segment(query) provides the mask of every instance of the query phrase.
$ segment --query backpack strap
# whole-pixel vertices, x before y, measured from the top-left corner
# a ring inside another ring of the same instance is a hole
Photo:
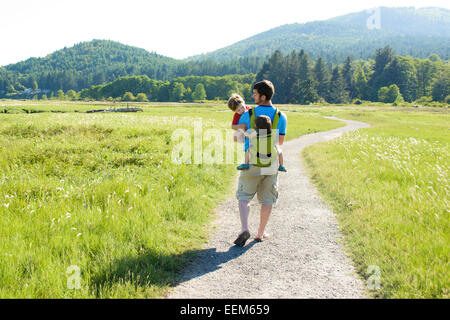
[[[281,111],[279,111],[276,107],[274,118],[272,124],[272,130],[277,130],[277,126],[278,126],[279,119],[281,116]]]
[[[250,128],[252,129],[256,129],[255,118],[255,110],[254,112],[255,107],[253,107],[247,112],[249,112],[250,122]]]

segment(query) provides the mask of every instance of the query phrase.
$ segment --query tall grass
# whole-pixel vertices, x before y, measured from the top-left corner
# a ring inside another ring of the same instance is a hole
[[[0,298],[137,298],[160,297],[173,285],[186,262],[208,237],[207,225],[218,202],[233,191],[232,182],[236,165],[177,165],[171,162],[172,132],[178,128],[187,128],[192,131],[192,122],[201,118],[204,128],[228,128],[231,122],[232,112],[218,112],[226,109],[222,107],[147,106],[142,114],[86,114],[78,113],[0,114]],[[296,114],[289,118],[292,131],[289,138],[314,130],[322,130],[342,125],[334,121],[322,120],[318,115]],[[75,274],[71,266],[79,267],[80,289],[73,289],[68,285]],[[45,109],[45,105],[39,105],[35,108]]]
[[[306,148],[303,154],[313,179],[318,186],[322,195],[329,201],[338,214],[341,228],[346,237],[346,244],[361,276],[366,279],[371,275],[368,271],[369,266],[375,265],[380,268],[380,288],[371,292],[377,297],[400,298],[449,298],[449,287],[450,220],[448,163],[449,155],[448,112],[385,112],[340,111],[335,113],[341,117],[365,121],[372,124],[372,128],[350,133],[337,140]]]

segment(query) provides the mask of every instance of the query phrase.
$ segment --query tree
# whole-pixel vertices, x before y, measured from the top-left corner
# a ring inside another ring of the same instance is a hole
[[[186,90],[183,84],[181,83],[175,82],[173,86],[172,92],[171,95],[171,101],[181,101],[183,98],[184,94]]]
[[[436,64],[431,61],[430,57],[426,60],[420,60],[416,68],[417,70],[417,97],[427,96],[431,95],[432,81],[437,71]]]
[[[136,97],[136,101],[141,102],[147,102],[148,100],[147,95],[144,93],[138,93]]]
[[[135,101],[136,98],[134,96],[132,92],[127,91],[123,96],[122,100],[125,101]]]
[[[342,76],[338,66],[336,66],[333,70],[331,81],[330,93],[329,102],[332,103],[347,103],[349,98],[348,93],[345,89],[345,82]]]
[[[438,79],[434,82],[432,89],[432,96],[434,101],[439,101],[443,102],[450,93],[450,78],[449,71],[445,73],[441,74]]]
[[[298,78],[294,85],[294,90],[297,91],[297,94],[293,96],[296,102],[302,104],[307,104],[315,102],[319,99],[317,92],[315,88],[315,84],[312,73],[311,68],[311,61],[308,55],[302,50],[299,55],[299,59]]]
[[[355,96],[360,99],[365,100],[370,98],[370,94],[367,79],[363,68],[360,64],[357,68],[355,79],[354,84],[355,82]]]
[[[355,95],[355,90],[354,75],[353,77],[354,72],[351,59],[352,58],[348,57],[347,58],[342,69],[342,76],[345,83],[345,90],[348,91],[349,97],[352,101]]]
[[[401,102],[403,101],[403,98],[397,85],[393,84],[388,87],[381,87],[378,92],[378,98],[380,102],[388,103]]]
[[[412,62],[412,59],[407,57],[396,57],[386,66],[384,74],[384,84],[386,85],[395,84],[399,87],[400,91],[405,99],[410,102],[417,98],[417,72]]]
[[[77,99],[77,95],[75,91],[71,89],[67,91],[66,94],[66,98],[69,100],[75,100]]]
[[[205,100],[206,98],[206,92],[203,84],[202,83],[198,83],[195,87],[194,91],[192,94],[192,99],[195,100]]]
[[[65,96],[63,90],[62,91],[61,89],[57,91],[57,99],[60,100],[64,100]]]
[[[386,80],[385,68],[394,60],[395,56],[394,52],[390,46],[387,46],[381,49],[377,49],[375,55],[375,63],[373,67],[373,73],[369,82],[369,87],[372,89],[371,94],[371,100],[376,101],[379,88],[386,84]]]
[[[316,62],[313,70],[313,74],[316,81],[316,90],[318,95],[322,98],[326,100],[328,100],[329,94],[330,78],[330,74],[321,56]]]

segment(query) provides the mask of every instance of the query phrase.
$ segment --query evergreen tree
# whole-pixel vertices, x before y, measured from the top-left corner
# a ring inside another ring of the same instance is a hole
[[[354,72],[351,59],[350,57],[347,57],[342,70],[342,76],[344,80],[345,84],[345,89],[348,93],[350,100],[354,100],[353,99],[355,95],[355,90],[354,75],[353,77]]]
[[[294,98],[296,103],[307,104],[316,102],[319,98],[316,90],[314,81],[310,65],[311,63],[308,55],[302,51],[301,51],[299,55],[299,67],[298,78],[295,84],[292,89],[295,93],[292,95]]]
[[[386,84],[386,80],[385,69],[394,59],[395,55],[391,47],[387,46],[381,49],[377,49],[375,55],[375,63],[373,67],[373,73],[369,81],[369,86],[372,90],[371,91],[371,100],[376,101],[379,88],[385,84]]]
[[[346,85],[338,66],[336,66],[333,70],[331,81],[330,92],[329,102],[332,103],[347,103],[349,98],[348,93],[345,89]]]
[[[329,96],[330,82],[330,73],[323,60],[322,57],[319,57],[315,64],[313,71],[313,73],[316,83],[316,90],[318,95],[325,100],[328,101]]]
[[[366,100],[370,98],[370,94],[366,76],[363,67],[359,65],[356,72],[355,81],[355,94],[357,98],[364,100]]]

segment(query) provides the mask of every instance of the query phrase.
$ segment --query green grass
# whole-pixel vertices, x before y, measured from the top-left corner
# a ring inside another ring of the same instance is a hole
[[[88,114],[79,112],[91,109],[98,109],[99,105],[71,103],[61,104],[15,102],[14,108],[34,108],[47,111],[62,110],[68,113],[0,114],[0,298],[150,298],[163,296],[176,281],[185,264],[206,241],[211,213],[220,201],[234,191],[233,176],[236,172],[235,164],[193,165],[171,163],[171,153],[174,143],[171,138],[174,129],[186,128],[192,132],[192,122],[201,119],[204,128],[226,129],[230,127],[232,114],[225,106],[191,105],[171,104],[167,106],[144,104],[142,113]],[[288,112],[288,140],[306,133],[338,127],[341,123],[321,118],[321,114],[305,112]],[[67,284],[74,274],[68,273],[70,266],[79,266],[81,289],[70,289]]]
[[[344,135],[337,140],[308,147],[302,154],[314,181],[323,197],[330,203],[337,214],[341,229],[345,236],[345,243],[361,276],[366,279],[370,276],[367,272],[369,266],[375,265],[380,268],[381,289],[371,291],[375,297],[392,298],[449,298],[450,277],[449,253],[450,249],[449,188],[448,167],[450,132],[448,111],[428,109],[424,111],[404,109],[398,111],[393,108],[335,108],[315,109],[319,113],[370,123],[373,127]]]

